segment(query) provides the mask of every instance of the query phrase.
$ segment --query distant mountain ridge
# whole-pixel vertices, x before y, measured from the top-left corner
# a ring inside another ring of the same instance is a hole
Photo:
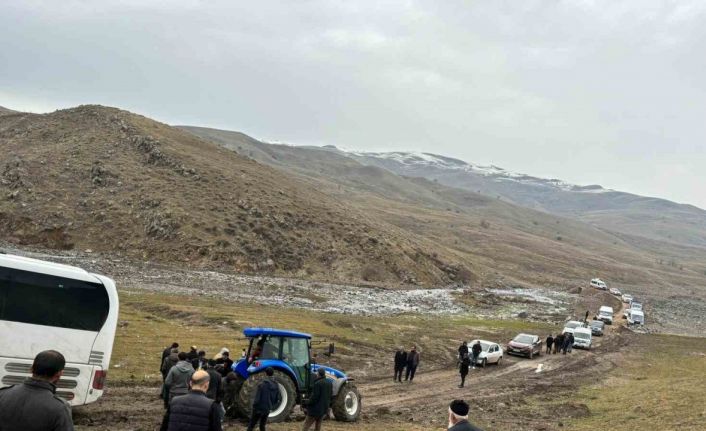
[[[397,152],[381,153],[346,151],[331,148],[366,165],[381,167],[399,175],[424,178],[448,186],[476,192],[483,195],[499,198],[526,207],[558,215],[570,217],[608,229],[633,235],[691,246],[706,247],[706,211],[692,205],[676,203],[665,199],[643,196],[603,188],[599,185],[579,186],[556,179],[546,179],[510,172],[496,166],[479,166],[456,159],[429,153]]]

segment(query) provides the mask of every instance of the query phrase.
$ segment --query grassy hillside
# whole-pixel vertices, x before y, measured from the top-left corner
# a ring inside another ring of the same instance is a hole
[[[448,284],[462,268],[451,256],[438,249],[434,258],[428,257],[434,246],[333,198],[302,181],[185,132],[129,112],[98,106],[84,106],[43,115],[29,114],[0,116],[0,146],[4,156],[0,162],[0,233],[5,241],[64,249],[76,248],[201,267],[218,266],[238,271],[277,273],[336,280],[360,280],[373,278],[377,281],[398,283],[413,280],[429,284]],[[375,262],[374,277],[370,276],[369,262]]]
[[[584,285],[587,279],[600,276],[620,286],[630,286],[638,293],[670,294],[695,290],[702,296],[706,282],[706,268],[702,263],[706,257],[706,250],[612,232],[568,217],[556,216],[516,205],[467,190],[450,187],[418,177],[404,177],[379,167],[363,165],[330,147],[300,147],[262,143],[241,133],[203,128],[182,127],[191,132],[231,150],[296,175],[332,197],[356,207],[370,216],[387,222],[411,234],[424,237],[463,261],[474,275],[474,280],[488,285],[522,283],[557,286]]]

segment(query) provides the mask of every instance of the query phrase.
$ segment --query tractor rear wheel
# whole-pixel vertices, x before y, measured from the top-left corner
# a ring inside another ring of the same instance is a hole
[[[354,422],[358,420],[362,409],[362,399],[355,385],[346,382],[340,389],[332,405],[332,410],[336,420],[346,422]]]
[[[295,405],[297,396],[297,390],[295,384],[288,375],[281,371],[275,370],[273,378],[279,386],[280,398],[280,404],[274,407],[269,416],[269,423],[281,422],[287,419],[290,415]],[[263,371],[259,373],[252,374],[245,380],[239,392],[236,397],[236,407],[238,414],[248,419],[252,413],[252,405],[258,386],[267,376]]]

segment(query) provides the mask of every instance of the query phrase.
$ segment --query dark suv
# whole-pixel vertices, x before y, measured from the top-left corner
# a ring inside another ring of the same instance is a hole
[[[507,354],[526,356],[531,359],[534,355],[541,355],[542,349],[542,340],[536,335],[524,334],[520,334],[507,344],[506,350]]]
[[[592,335],[601,336],[603,335],[605,323],[603,321],[599,320],[593,320],[590,322],[590,326],[592,334]]]

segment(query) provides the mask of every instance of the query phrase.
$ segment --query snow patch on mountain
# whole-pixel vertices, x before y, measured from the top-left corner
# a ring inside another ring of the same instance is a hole
[[[397,163],[404,169],[434,168],[442,170],[461,171],[485,177],[493,181],[500,182],[509,181],[542,187],[549,187],[566,191],[585,193],[600,193],[613,192],[613,190],[604,188],[599,185],[580,186],[557,179],[548,179],[536,177],[525,174],[508,171],[500,167],[493,165],[486,166],[469,163],[461,160],[425,152],[367,152],[345,151],[349,155],[361,158],[373,158],[383,161]]]

